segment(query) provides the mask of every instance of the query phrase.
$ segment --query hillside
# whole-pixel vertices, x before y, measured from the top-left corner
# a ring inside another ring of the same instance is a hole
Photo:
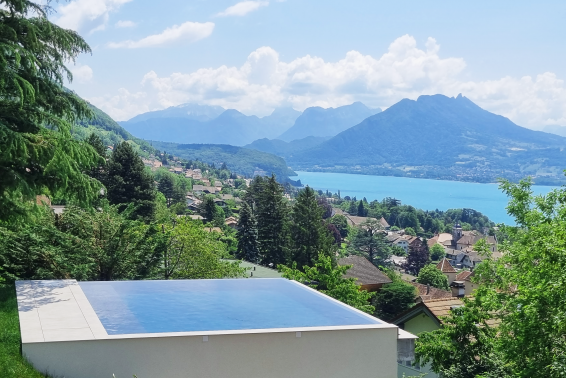
[[[356,102],[352,104],[336,108],[330,108],[326,109],[319,107],[311,107],[306,109],[296,120],[293,126],[283,133],[278,139],[289,141],[300,139],[310,136],[321,137],[332,137],[349,128],[357,124],[368,117],[380,112],[380,109],[371,109],[360,102]]]
[[[312,148],[331,138],[327,137],[316,137],[310,136],[305,138],[291,141],[292,142],[287,142],[277,139],[266,139],[268,138],[259,139],[248,145],[243,147],[273,154],[284,158],[291,157],[295,154]]]
[[[157,140],[166,142],[183,143],[226,144],[242,146],[261,138],[274,138],[292,126],[295,120],[301,113],[291,108],[285,108],[275,109],[271,115],[260,118],[256,116],[247,116],[236,110],[209,106],[190,104],[187,104],[158,111],[146,113],[137,116],[128,121],[120,123],[124,128],[137,137],[149,140]]]
[[[101,137],[105,145],[112,146],[125,140],[130,142],[130,143],[140,154],[145,156],[154,151],[150,144],[146,141],[135,137],[117,123],[107,114],[93,105],[89,105],[95,115],[92,119],[84,120],[78,122],[78,126],[73,129],[73,135],[79,139],[84,139],[92,133],[94,133]]]
[[[209,163],[213,163],[218,166],[224,162],[231,171],[249,176],[253,176],[254,172],[269,175],[274,172],[280,181],[284,182],[289,181],[289,176],[293,176],[297,174],[289,169],[285,161],[280,157],[267,153],[245,148],[228,145],[212,144],[181,144],[153,141],[152,144],[155,148],[185,159],[198,160]]]
[[[301,152],[288,159],[288,163],[296,170],[311,170],[433,178],[482,182],[494,182],[499,176],[515,180],[531,175],[538,184],[553,184],[564,182],[562,172],[566,158],[566,138],[517,126],[507,118],[485,111],[465,97],[449,98],[442,95],[420,96],[416,101],[405,99],[329,140],[309,150]]]

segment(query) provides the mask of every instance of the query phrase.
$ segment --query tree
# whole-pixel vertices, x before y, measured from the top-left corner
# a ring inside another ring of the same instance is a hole
[[[415,231],[412,227],[406,227],[405,230],[404,229],[406,235],[415,236],[417,235]]]
[[[391,256],[392,252],[385,238],[386,233],[383,232],[383,228],[379,222],[373,219],[368,219],[359,226],[354,235],[351,241],[350,247],[353,253],[361,253],[372,263],[377,266],[388,266],[388,260]]]
[[[485,377],[510,376],[522,378],[560,377],[566,375],[566,347],[564,339],[566,332],[566,286],[562,284],[566,262],[566,189],[556,189],[544,196],[534,196],[531,189],[532,182],[523,179],[518,185],[503,180],[500,186],[510,198],[507,210],[515,219],[516,227],[505,226],[505,231],[511,241],[498,245],[503,257],[495,261],[490,258],[490,248],[483,239],[473,248],[487,258],[475,270],[473,281],[479,285],[472,300],[464,300],[464,306],[453,310],[444,327],[420,338],[417,344],[417,355],[422,364],[430,362],[434,372],[447,372],[446,377],[473,377],[481,375]],[[457,348],[459,358],[451,354]]]
[[[244,202],[240,211],[239,216],[237,238],[238,239],[237,252],[236,254],[237,258],[256,263],[259,261],[260,255],[258,244],[258,238],[257,221],[248,203]]]
[[[201,215],[204,217],[205,221],[209,223],[213,223],[215,227],[220,227],[224,226],[224,214],[222,209],[215,204],[213,195],[206,195],[202,202],[199,206]]]
[[[445,290],[449,290],[448,280],[446,276],[433,264],[429,264],[422,268],[418,274],[417,282],[426,285],[430,285],[437,288]]]
[[[304,272],[298,269],[295,261],[291,268],[284,265],[278,266],[284,278],[295,280],[311,287],[344,303],[367,313],[372,314],[376,309],[368,303],[375,294],[360,289],[353,278],[346,278],[342,277],[351,266],[345,266],[333,265],[331,257],[327,256],[321,255],[313,267],[304,266]]]
[[[78,121],[92,116],[92,112],[86,102],[64,87],[65,79],[72,81],[72,74],[65,64],[75,60],[78,55],[91,52],[90,47],[76,32],[64,29],[50,22],[47,15],[48,6],[25,0],[3,0],[0,12],[0,24],[2,28],[2,47],[0,62],[0,220],[6,221],[29,215],[24,203],[45,192],[56,193],[76,202],[86,204],[98,198],[101,184],[85,174],[100,161],[96,151],[85,142],[72,138],[72,127]]]
[[[358,207],[356,205],[355,201],[350,201],[349,204],[348,213],[351,215],[357,215],[358,211]]]
[[[164,195],[166,199],[167,207],[170,207],[175,204],[180,203],[184,204],[185,200],[185,191],[177,185],[175,178],[171,173],[167,172],[168,173],[163,174],[158,183],[158,190]]]
[[[437,243],[432,246],[430,250],[430,254],[432,261],[439,261],[443,258],[444,258],[446,254],[443,246]]]
[[[131,214],[134,218],[149,221],[153,219],[155,207],[155,190],[152,176],[146,171],[143,162],[139,156],[128,143],[124,141],[115,147],[107,165],[107,172],[106,185],[108,192],[107,197],[110,203],[116,206],[122,212],[131,202],[134,206],[134,210]]]
[[[327,219],[331,217],[332,215],[332,206],[330,205],[325,197],[321,197],[317,198],[318,205],[323,209],[322,217],[323,219]]]
[[[348,236],[348,225],[347,220],[345,216],[340,214],[338,214],[330,218],[330,223],[334,225],[338,230],[339,231],[342,238],[344,238]]]
[[[397,280],[390,284],[384,285],[375,297],[373,302],[376,309],[376,316],[386,321],[390,320],[400,313],[408,309],[414,305],[416,296],[415,287],[401,280]]]
[[[430,255],[427,244],[426,239],[425,240],[418,242],[417,245],[412,248],[410,247],[406,262],[404,267],[407,272],[414,275],[418,275],[421,269],[430,262]]]
[[[258,241],[261,254],[261,260],[263,264],[271,264],[276,265],[285,263],[288,258],[288,208],[285,200],[283,196],[284,191],[280,184],[278,184],[274,174],[261,185],[257,195],[257,209],[255,212],[258,223]]]
[[[85,141],[95,150],[99,157],[97,164],[87,171],[87,174],[91,177],[101,182],[105,181],[106,155],[106,148],[102,140],[97,134],[91,133]]]
[[[291,226],[292,260],[297,262],[298,266],[312,266],[320,253],[328,256],[332,256],[332,240],[322,218],[324,210],[318,203],[314,190],[308,186],[299,192],[296,202],[292,209],[291,218],[292,222]]]
[[[361,200],[360,199],[357,209],[357,216],[364,217],[367,215],[367,214],[366,210],[364,206],[364,202]]]
[[[227,257],[226,246],[220,241],[216,237],[214,232],[207,232],[201,222],[185,218],[181,218],[177,223],[170,231],[171,237],[170,253],[165,259],[163,266],[169,266],[170,271],[169,276],[175,279],[199,279],[228,278],[245,277],[245,269],[239,267],[239,262],[229,262],[221,259]]]
[[[330,223],[326,223],[326,226],[329,233],[333,241],[336,245],[340,246],[342,241],[342,238],[340,233],[334,224]]]

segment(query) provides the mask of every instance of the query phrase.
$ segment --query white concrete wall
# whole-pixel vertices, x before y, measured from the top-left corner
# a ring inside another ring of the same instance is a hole
[[[354,378],[397,378],[397,327],[390,328],[302,332],[299,339],[294,332],[223,335],[210,336],[205,343],[202,336],[187,336],[31,343],[22,344],[23,353],[38,370],[67,378],[112,378],[112,373],[118,378],[132,378],[133,373],[139,378]]]

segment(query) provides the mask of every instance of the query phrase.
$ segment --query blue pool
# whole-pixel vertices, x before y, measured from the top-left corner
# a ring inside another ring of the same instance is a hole
[[[109,335],[146,333],[239,330],[302,327],[314,327],[381,324],[379,320],[361,314],[345,306],[286,279],[225,279],[221,280],[124,281],[104,282],[80,282],[79,284]]]

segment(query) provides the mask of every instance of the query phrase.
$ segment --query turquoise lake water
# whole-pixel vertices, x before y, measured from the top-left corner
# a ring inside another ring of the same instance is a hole
[[[506,209],[508,197],[500,191],[497,184],[484,184],[464,182],[406,178],[398,177],[363,175],[336,173],[306,172],[297,172],[298,177],[293,177],[294,180],[300,179],[303,185],[307,185],[318,190],[328,190],[334,193],[340,190],[342,196],[355,196],[359,200],[366,196],[367,201],[380,200],[386,197],[394,197],[409,205],[426,210],[445,210],[453,208],[472,208],[488,216],[492,221],[499,223],[514,224],[513,219],[507,214]],[[533,186],[533,192],[537,194],[545,194],[557,187],[545,186]]]

